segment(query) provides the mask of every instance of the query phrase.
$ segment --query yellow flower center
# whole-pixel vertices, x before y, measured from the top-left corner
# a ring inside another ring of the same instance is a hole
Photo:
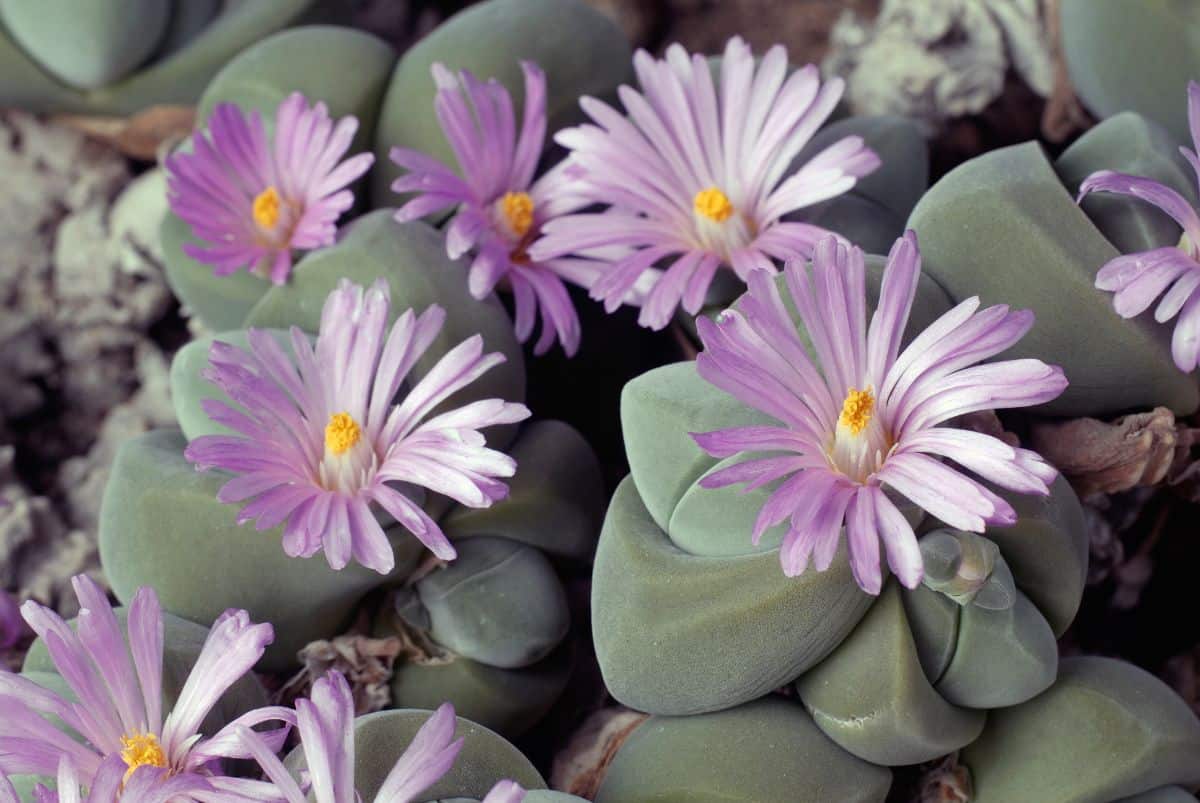
[[[168,766],[166,755],[154,734],[144,734],[136,733],[131,736],[122,737],[122,744],[121,757],[128,767],[125,777],[126,782],[137,768],[145,766],[164,768]]]
[[[281,199],[276,189],[272,186],[269,186],[254,198],[252,209],[254,221],[261,227],[265,229],[273,229],[279,221],[281,210]]]
[[[533,225],[534,219],[534,201],[527,192],[508,192],[501,198],[501,207],[506,220],[509,227],[517,237],[524,237]]]
[[[733,215],[734,209],[729,199],[721,190],[714,186],[703,190],[697,193],[694,198],[694,208],[696,213],[721,224]]]
[[[868,425],[872,417],[875,400],[870,390],[858,390],[851,387],[844,402],[839,419],[839,424],[848,428],[853,435],[859,435]]]
[[[336,455],[342,455],[356,444],[361,439],[361,428],[347,412],[332,414],[325,430],[325,443],[326,449]]]

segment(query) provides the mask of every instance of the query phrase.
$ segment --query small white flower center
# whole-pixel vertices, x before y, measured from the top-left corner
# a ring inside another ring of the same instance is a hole
[[[730,198],[718,187],[713,186],[699,191],[693,198],[694,217],[698,244],[701,249],[720,255],[727,265],[730,261],[730,253],[746,246],[754,239],[753,223],[735,207]]]
[[[891,440],[881,423],[876,410],[876,400],[872,388],[868,387],[861,390],[852,387],[848,389],[827,456],[832,468],[857,482],[865,482],[867,478],[881,467],[892,446]]]
[[[322,485],[330,490],[352,493],[365,486],[378,467],[378,461],[374,450],[356,421],[347,412],[340,412],[331,415],[324,433],[324,454],[319,467],[319,477]]]

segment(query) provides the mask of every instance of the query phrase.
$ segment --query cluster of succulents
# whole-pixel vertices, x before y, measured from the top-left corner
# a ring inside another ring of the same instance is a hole
[[[260,37],[322,4],[269,2],[223,7],[114,0],[95,10],[111,25],[115,9],[156,22],[137,50],[104,38],[70,58],[38,37],[56,10],[0,1],[0,19],[28,56],[0,37],[0,63],[42,69],[79,89],[38,96],[65,107],[128,109],[158,101],[164,81],[182,93],[222,61],[199,97],[196,132],[164,160],[170,209],[160,228],[168,282],[203,332],[176,353],[169,380],[178,426],[127,441],[111,467],[98,529],[104,574],[121,608],[88,578],[75,579],[81,614],[72,624],[32,602],[21,613],[38,637],[19,674],[0,671],[0,800],[170,800],[568,802],[510,742],[538,724],[566,689],[581,645],[566,587],[590,572],[591,632],[608,694],[649,717],[615,751],[596,801],[885,801],[894,769],[946,758],[961,801],[1178,801],[1200,782],[1200,721],[1166,685],[1142,669],[1108,658],[1058,655],[1083,598],[1090,549],[1081,502],[1067,479],[1017,437],[1036,416],[1103,417],[1158,405],[1184,416],[1200,407],[1200,226],[1190,150],[1177,161],[1171,133],[1133,111],[1106,118],[1053,161],[1034,142],[990,152],[959,166],[932,186],[920,127],[900,118],[840,117],[841,82],[790,64],[782,46],[756,56],[737,37],[714,59],[672,45],[661,59],[631,49],[613,24],[579,0],[488,0],[452,18],[400,57],[382,40],[347,27],[303,26]],[[570,358],[586,337],[576,303],[640,307],[638,325],[675,329],[698,356],[649,371],[624,386],[620,415],[630,473],[606,502],[601,464],[582,434],[527,407],[526,363],[556,348]],[[357,716],[353,679],[331,669],[288,698],[259,679],[295,676],[306,646],[348,634],[398,645],[384,709]],[[1200,84],[1187,87],[1192,137],[1200,149]],[[259,41],[228,59],[225,28]]]

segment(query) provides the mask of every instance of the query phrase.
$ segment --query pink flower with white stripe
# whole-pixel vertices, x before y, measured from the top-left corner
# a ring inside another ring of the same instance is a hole
[[[1172,339],[1172,356],[1177,367],[1184,372],[1194,371],[1200,361],[1200,216],[1188,201],[1175,190],[1155,180],[1107,170],[1093,173],[1080,186],[1078,200],[1093,192],[1110,192],[1129,196],[1156,206],[1175,221],[1183,229],[1179,245],[1119,256],[1102,266],[1094,282],[1097,288],[1114,293],[1113,304],[1117,313],[1125,318],[1136,317],[1161,297],[1154,313],[1155,320],[1164,323],[1178,316]],[[1195,150],[1184,147],[1179,148],[1200,181],[1200,85],[1193,81],[1188,86],[1189,124]]]
[[[285,725],[259,736],[279,748],[295,719],[291,709],[268,706],[245,714],[209,738],[200,733],[201,723],[229,688],[256,664],[274,638],[271,625],[251,623],[245,610],[229,610],[215,621],[172,710],[163,717],[163,623],[161,606],[152,588],[139,588],[128,609],[128,647],[117,618],[102,589],[84,574],[71,580],[81,607],[75,630],[53,611],[30,600],[21,608],[27,622],[45,644],[59,674],[71,688],[76,703],[21,676],[0,669],[0,772],[7,774],[56,775],[64,758],[86,788],[100,785],[105,766],[120,762],[124,779],[143,767],[158,770],[156,777],[165,784],[174,777],[180,799],[229,800],[228,793],[245,794],[244,781],[217,773],[221,759],[250,757],[236,735],[238,728],[276,720]],[[63,731],[49,720],[52,715],[68,728]],[[206,795],[199,788],[206,785],[216,792]]]
[[[522,124],[518,134],[512,100],[506,88],[494,79],[483,83],[466,70],[456,75],[438,62],[431,68],[438,90],[434,106],[442,129],[455,154],[459,173],[426,155],[409,149],[392,148],[390,158],[409,172],[392,183],[394,192],[418,194],[396,212],[396,219],[404,223],[453,206],[455,213],[446,231],[447,252],[452,259],[473,251],[468,281],[471,294],[478,299],[486,298],[498,285],[511,292],[515,306],[515,329],[522,343],[530,337],[540,310],[542,330],[533,352],[546,353],[557,338],[568,357],[576,353],[581,335],[579,321],[563,280],[588,285],[598,269],[596,263],[567,256],[543,260],[532,260],[528,250],[548,221],[581,205],[564,190],[566,166],[561,164],[535,181],[534,177],[544,143],[546,127],[546,78],[541,69],[531,62],[521,62],[525,80],[525,104]]]
[[[705,349],[697,358],[697,370],[707,381],[781,422],[780,426],[737,427],[692,436],[708,454],[723,459],[745,452],[772,452],[716,471],[700,481],[706,489],[744,483],[747,491],[782,480],[760,511],[751,533],[754,544],[769,529],[790,520],[779,554],[786,575],[802,574],[811,560],[818,572],[831,566],[844,525],[853,575],[864,590],[875,595],[881,590],[880,540],[891,568],[906,587],[915,587],[923,578],[923,563],[913,530],[893,500],[896,493],[952,527],[975,532],[1016,522],[1013,506],[959,469],[964,469],[1011,491],[1045,495],[1057,472],[1035,452],[1010,446],[991,436],[944,425],[956,417],[976,411],[1037,405],[1058,397],[1068,383],[1061,369],[1030,358],[979,364],[1013,346],[1033,325],[1033,314],[999,305],[980,310],[979,298],[968,298],[934,322],[901,351],[900,346],[919,280],[920,258],[915,236],[908,231],[888,256],[878,307],[867,325],[863,252],[829,237],[817,244],[810,271],[801,260],[786,264],[786,284],[818,358],[815,365],[788,313],[773,276],[765,270],[750,273],[748,295],[713,321],[703,317],[696,320]]]
[[[339,672],[330,672],[313,684],[311,699],[299,699],[296,704],[296,714],[312,797],[315,803],[357,803],[362,800],[354,786],[355,752],[353,699],[349,685]],[[453,706],[445,702],[423,725],[387,775],[374,799],[375,803],[410,803],[445,775],[453,765],[463,745],[463,738],[454,739],[457,722]],[[238,731],[246,748],[260,764],[266,777],[277,787],[279,795],[285,803],[308,803],[309,798],[260,734],[243,727]],[[524,790],[514,782],[506,780],[496,784],[481,803],[521,803],[525,796]]]
[[[679,305],[692,314],[699,312],[716,271],[725,265],[744,281],[756,267],[775,271],[774,261],[810,255],[816,241],[829,233],[817,226],[784,218],[799,210],[844,193],[881,162],[857,135],[841,139],[789,174],[794,159],[833,111],[844,89],[840,78],[821,83],[817,68],[811,64],[790,74],[785,48],[773,46],[757,65],[748,45],[736,36],[727,43],[721,63],[719,85],[715,87],[708,58],[673,44],[661,61],[640,50],[633,60],[642,92],[623,85],[619,91],[624,114],[591,97],[582,98],[581,106],[595,123],[558,132],[556,141],[570,149],[569,161],[580,173],[570,192],[610,210],[562,216],[544,224],[542,237],[529,251],[534,259],[547,260],[600,247],[622,247],[632,250],[615,261],[590,288],[592,296],[614,311],[647,272],[659,275],[643,306],[638,323],[656,329],[664,328]],[[662,275],[654,266],[669,263]]]
[[[354,195],[347,187],[372,166],[374,156],[364,152],[342,162],[359,125],[352,115],[333,122],[324,103],[311,106],[299,92],[290,94],[277,108],[273,140],[268,141],[262,118],[256,110],[246,114],[233,103],[217,104],[210,117],[207,135],[199,131],[192,139],[193,152],[177,152],[166,160],[170,210],[187,224],[204,245],[184,244],[184,253],[213,267],[216,275],[225,277],[243,268],[281,285],[291,273],[294,250],[309,250],[331,245],[335,241],[338,218],[353,205]]]
[[[323,549],[330,567],[340,571],[352,559],[383,574],[394,568],[394,552],[371,508],[376,505],[399,522],[440,558],[451,561],[457,554],[437,524],[412,497],[421,488],[443,494],[467,506],[481,508],[507,497],[508,487],[498,479],[514,475],[516,462],[504,453],[487,448],[481,428],[519,422],[530,415],[526,406],[491,398],[429,416],[442,402],[506,359],[501,353],[484,354],[482,338],[476,334],[449,351],[397,401],[410,373],[441,331],[446,313],[435,304],[419,315],[407,309],[388,330],[390,300],[387,282],[380,278],[368,290],[343,279],[325,302],[315,347],[298,327],[290,329],[291,356],[268,331],[249,329],[249,352],[215,340],[205,376],[244,409],[240,410],[222,401],[205,400],[206,415],[236,434],[197,436],[184,453],[201,470],[217,468],[236,474],[218,492],[222,503],[247,502],[237,517],[240,524],[253,520],[260,531],[284,524],[283,547],[288,556],[308,558]]]

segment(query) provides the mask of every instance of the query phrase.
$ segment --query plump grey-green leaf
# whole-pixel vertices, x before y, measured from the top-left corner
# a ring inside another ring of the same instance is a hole
[[[452,541],[478,535],[493,535],[531,545],[551,556],[585,562],[594,552],[606,502],[600,466],[595,454],[583,437],[568,424],[552,420],[530,422],[523,428],[508,453],[517,461],[517,472],[509,482],[509,496],[491,507],[481,509],[458,506],[449,511],[440,524]]]
[[[1177,150],[1178,145],[1159,125],[1135,113],[1125,112],[1105,120],[1084,134],[1056,160],[1054,167],[1069,192],[1076,194],[1084,179],[1096,171],[1112,170],[1153,179],[1173,188],[1196,206],[1195,175]],[[1178,244],[1182,231],[1173,219],[1151,204],[1126,196],[1109,193],[1092,193],[1083,200],[1082,209],[1112,244],[1124,254]]]
[[[592,616],[597,655],[608,688],[619,701],[637,710],[672,715],[692,714],[732,707],[780,687],[820,661],[847,636],[871,602],[853,581],[843,544],[830,570],[788,578],[782,573],[777,552],[716,559],[694,556],[680,550],[654,522],[629,477],[617,489],[602,532],[593,575]]]
[[[774,423],[771,418],[750,408],[700,377],[693,362],[682,362],[653,369],[627,383],[621,393],[621,417],[626,453],[633,481],[644,505],[660,528],[667,529],[677,505],[697,480],[718,462],[702,451],[689,434],[736,426]]]
[[[400,707],[433,708],[447,701],[453,703],[458,714],[510,738],[517,738],[542,719],[565,689],[573,662],[573,649],[568,641],[541,662],[518,669],[501,669],[458,656],[448,663],[401,663],[396,666],[391,683],[393,703]]]
[[[184,253],[183,244],[202,245],[192,234],[189,225],[168,211],[160,227],[160,243],[164,257],[164,273],[171,290],[182,304],[208,328],[218,331],[232,330],[239,327],[249,312],[271,286],[269,280],[244,270],[225,276],[215,276],[212,266],[199,261]]]
[[[217,502],[216,493],[229,476],[217,471],[199,473],[183,456],[185,440],[179,431],[162,429],[127,441],[116,455],[102,504],[99,527],[101,562],[117,598],[127,603],[141,585],[155,588],[165,610],[196,623],[210,623],[227,608],[245,608],[255,622],[271,622],[276,637],[263,662],[268,669],[283,669],[294,665],[297,651],[311,640],[331,637],[341,632],[361,596],[388,578],[353,563],[340,571],[330,569],[321,553],[309,559],[287,557],[282,548],[280,528],[258,533],[252,524],[240,526],[235,522],[239,506]],[[397,576],[409,571],[418,560],[421,548],[414,537],[400,530],[392,540],[396,552]]]
[[[163,659],[162,670],[163,712],[170,712],[175,704],[201,651],[209,628],[164,612],[163,617]],[[253,673],[248,673],[226,691],[203,722],[200,733],[210,736],[245,712],[268,705],[268,695]],[[73,695],[59,674],[43,641],[36,638],[25,657],[22,672],[36,682],[72,699]],[[116,616],[128,643],[126,628],[128,613],[126,608],[116,608]],[[74,627],[75,619],[69,622]]]
[[[174,4],[169,0],[91,0],[83,4],[70,0],[0,0],[0,19],[10,36],[47,72],[59,80],[78,89],[94,89],[116,81],[133,71],[154,52],[163,36]]]
[[[496,79],[510,91],[518,121],[524,105],[524,81],[519,62],[526,59],[538,64],[547,75],[547,141],[557,129],[580,118],[578,100],[582,95],[605,96],[631,77],[631,46],[610,18],[580,0],[486,0],[454,15],[406,52],[395,69],[382,106],[375,141],[377,165],[371,176],[371,197],[376,206],[397,203],[389,187],[401,171],[389,158],[390,149],[397,146],[418,150],[452,167],[457,164],[434,111],[435,86],[430,67],[438,62],[453,70],[468,70],[481,80]]]
[[[1021,703],[1044,691],[1054,681],[1058,660],[1057,644],[1050,626],[1026,596],[1017,591],[1013,606],[1003,610],[988,610],[976,605],[962,607],[954,657],[934,687],[948,702],[965,707],[983,709],[1003,707]]]
[[[345,15],[340,0],[256,0],[252,2],[224,3],[220,12],[182,47],[153,56],[150,62],[124,79],[92,91],[78,91],[57,81],[0,30],[0,105],[13,106],[40,112],[52,111],[112,115],[132,115],[154,105],[195,103],[210,80],[238,52],[279,29],[305,21],[336,20]]]
[[[218,73],[206,89],[199,103],[198,120],[206,121],[217,103],[232,102],[245,110],[256,109],[268,120],[273,120],[278,104],[292,92],[302,92],[310,103],[324,102],[333,118],[354,114],[360,126],[348,153],[360,152],[370,148],[379,107],[396,57],[392,48],[384,41],[363,31],[335,26],[307,26],[283,31],[266,38],[243,51]]]
[[[435,784],[420,795],[422,800],[462,797],[481,799],[499,780],[511,779],[527,789],[544,789],[546,784],[532,764],[512,745],[501,736],[482,726],[459,717],[454,737],[463,739],[463,745],[451,769]],[[390,771],[432,712],[405,709],[378,712],[357,718],[354,723],[355,755],[355,787],[363,800],[373,800]],[[294,771],[306,768],[301,747],[297,747],[287,758],[287,765]]]
[[[1051,485],[1049,496],[1016,494],[993,488],[1011,503],[1019,518],[1014,526],[989,528],[985,535],[998,545],[1019,589],[1034,603],[1051,626],[1055,636],[1061,636],[1073,620],[1081,602],[1086,579],[1089,551],[1089,538],[1078,497],[1065,479],[1059,475]]]
[[[798,167],[845,136],[858,136],[881,157],[882,163],[877,170],[859,180],[853,189],[835,198],[796,213],[795,218],[836,231],[869,253],[886,254],[896,238],[902,235],[909,214],[928,185],[929,177],[928,145],[917,124],[907,118],[888,116],[852,117],[832,123],[818,132],[793,163]]]
[[[1114,803],[1194,803],[1196,797],[1188,791],[1178,786],[1160,787],[1160,788],[1122,799]]]
[[[570,622],[565,592],[549,561],[536,549],[504,538],[481,536],[457,544],[458,555],[455,560],[420,579],[415,586],[421,602],[429,617],[431,638],[457,654],[491,666],[510,669],[528,666],[548,656],[567,634]]]
[[[1186,83],[1200,76],[1200,7],[1189,0],[1061,0],[1060,11],[1062,48],[1071,81],[1079,98],[1100,119],[1128,110],[1136,111],[1166,127],[1180,143],[1190,142],[1186,101]]]
[[[293,325],[316,334],[325,300],[343,277],[364,286],[384,277],[390,287],[392,320],[409,307],[420,313],[433,303],[446,310],[446,324],[411,374],[414,379],[425,375],[445,353],[476,333],[482,336],[485,352],[500,352],[506,360],[438,406],[436,413],[482,399],[497,398],[519,403],[526,397],[523,355],[506,312],[495,296],[478,302],[468,292],[465,262],[448,259],[442,234],[421,222],[395,223],[390,210],[378,210],[353,221],[336,245],[310,254],[298,263],[288,284],[271,288],[247,315],[246,326],[283,329]],[[489,431],[489,446],[504,449],[515,437],[516,426],[504,426]]]
[[[1129,320],[1121,319],[1112,308],[1111,295],[1093,287],[1095,273],[1117,253],[1073,201],[1036,142],[994,150],[957,167],[935,184],[916,206],[908,223],[919,237],[924,269],[957,301],[978,295],[984,304],[1002,303],[1035,311],[1037,323],[1019,343],[1005,353],[1006,358],[1031,357],[1062,366],[1070,383],[1064,394],[1041,408],[1052,414],[1101,416],[1126,409],[1165,405],[1177,413],[1191,413],[1200,402],[1196,379],[1177,370],[1169,353],[1169,329],[1144,316]]]
[[[1053,800],[1057,803],[1104,803],[1170,785],[1200,786],[1200,721],[1173,689],[1138,667],[1108,658],[1078,657],[1062,660],[1057,681],[1048,691],[1021,705],[992,712],[983,735],[963,752],[962,761],[970,769],[974,783],[973,803],[1007,803],[1018,800]]]
[[[957,646],[962,607],[943,594],[935,591],[923,584],[913,589],[902,589],[901,594],[905,612],[913,637],[919,660],[927,678],[931,684],[936,684],[950,664]]]
[[[850,756],[820,732],[799,704],[779,698],[766,698],[724,711],[689,717],[652,717],[631,733],[608,768],[595,803],[761,803],[766,800],[793,803],[883,803],[891,785],[891,771]]]
[[[984,712],[955,707],[932,688],[922,667],[903,607],[899,585],[892,579],[862,621],[829,657],[798,679],[795,687],[818,727],[843,748],[865,760],[884,765],[905,765],[928,761],[961,748],[976,738],[983,727]]]

